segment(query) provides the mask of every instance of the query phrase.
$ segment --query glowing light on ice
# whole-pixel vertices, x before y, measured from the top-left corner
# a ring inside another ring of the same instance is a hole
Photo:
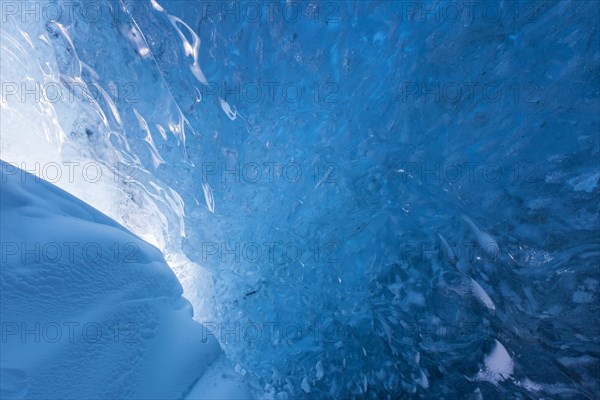
[[[514,371],[514,362],[503,345],[497,340],[495,340],[495,345],[491,352],[484,358],[484,368],[478,373],[477,378],[480,380],[487,381],[496,385],[499,382],[510,378]]]

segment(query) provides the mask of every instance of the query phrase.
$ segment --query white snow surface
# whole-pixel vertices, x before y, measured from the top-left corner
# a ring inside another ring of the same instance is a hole
[[[495,384],[510,378],[513,374],[514,370],[514,363],[506,348],[497,340],[495,340],[494,346],[491,352],[484,358],[484,367],[477,376],[479,380],[486,381]]]
[[[2,336],[0,358],[0,399],[125,399],[168,399],[185,398],[193,388],[194,398],[249,398],[247,388],[228,363],[214,337],[202,337],[202,326],[192,319],[192,307],[182,296],[182,287],[159,251],[92,207],[49,183],[32,178],[24,180],[21,174],[7,174],[6,163],[0,162],[2,169],[0,192],[0,235],[2,247],[0,283]]]

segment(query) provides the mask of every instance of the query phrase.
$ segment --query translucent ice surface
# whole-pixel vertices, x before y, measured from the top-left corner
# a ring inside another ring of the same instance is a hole
[[[77,1],[2,2],[1,80],[2,84],[1,159],[37,174],[86,201],[160,249],[178,277],[204,329],[199,341],[214,335],[240,375],[249,381],[257,398],[535,398],[550,397],[593,398],[600,391],[598,297],[600,256],[599,165],[600,4],[595,1],[285,1],[85,0]]]

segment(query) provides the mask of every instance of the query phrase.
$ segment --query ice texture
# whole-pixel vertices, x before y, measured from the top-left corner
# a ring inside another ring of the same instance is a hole
[[[17,163],[32,154],[26,146],[34,142],[46,161],[89,159],[106,165],[135,165],[136,176],[95,184],[71,185],[71,191],[159,247],[179,277],[200,321],[213,332],[240,375],[250,378],[256,396],[267,398],[403,398],[594,397],[600,390],[598,360],[599,173],[599,3],[594,1],[492,1],[454,17],[446,2],[364,1],[302,2],[304,15],[291,22],[280,16],[272,20],[264,13],[258,22],[205,8],[213,2],[155,1],[96,3],[104,12],[92,23],[75,13],[72,19],[24,24],[15,16],[3,28],[2,80],[53,79],[66,87],[77,81],[102,89],[103,95],[31,108],[10,98],[2,105],[2,158]],[[235,257],[236,249],[252,243],[292,244],[303,251],[299,257]],[[252,101],[240,91],[222,91],[253,83],[279,83],[274,99],[265,94]],[[258,181],[226,173],[240,166],[258,165],[263,175]],[[135,82],[137,101],[113,94],[115,83]],[[288,82],[305,89],[298,101],[286,101],[281,89]],[[288,166],[299,166],[302,178],[291,181],[282,168],[274,167],[272,180],[265,165]],[[34,75],[21,68],[5,67],[7,58],[41,70]],[[474,2],[451,2],[465,11]],[[318,17],[305,13],[322,4]],[[223,258],[222,244],[234,254]]]

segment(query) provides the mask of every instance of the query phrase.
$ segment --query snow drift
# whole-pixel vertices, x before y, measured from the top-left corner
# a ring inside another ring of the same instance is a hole
[[[194,385],[222,355],[218,342],[209,336],[202,340],[202,326],[193,320],[191,304],[182,297],[182,287],[158,250],[95,209],[56,187],[0,161],[2,169],[0,196],[2,252],[0,286],[2,340],[0,357],[1,395],[2,399],[72,399],[112,398],[179,399],[187,395]],[[220,388],[225,397],[244,397],[243,385],[236,383],[231,370],[230,379],[216,378],[209,383]],[[205,396],[211,396],[211,391],[195,389]],[[219,364],[219,371],[230,369]]]

